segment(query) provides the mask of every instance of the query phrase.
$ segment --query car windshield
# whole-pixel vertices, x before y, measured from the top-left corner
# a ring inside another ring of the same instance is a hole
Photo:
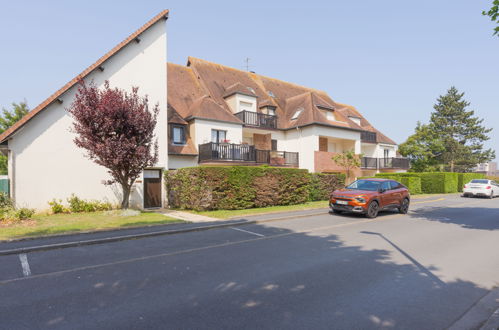
[[[480,184],[488,184],[488,180],[480,179],[475,179],[471,181],[471,183]]]
[[[346,189],[358,190],[377,191],[379,187],[381,182],[377,181],[365,180],[357,180],[351,184],[346,187]]]

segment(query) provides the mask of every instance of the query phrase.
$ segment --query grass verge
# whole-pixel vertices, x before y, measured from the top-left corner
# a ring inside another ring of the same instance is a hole
[[[199,212],[193,211],[186,211],[192,213],[206,216],[221,219],[227,219],[237,217],[262,214],[282,212],[292,211],[296,211],[312,209],[323,208],[328,207],[328,201],[316,201],[314,202],[309,202],[302,204],[283,206],[276,206],[260,208],[256,208],[239,210],[226,210],[204,211]]]
[[[143,212],[137,215],[126,216],[120,215],[120,211],[104,211],[102,212],[44,215],[35,215],[31,219],[23,221],[8,223],[4,223],[0,222],[0,240],[5,240],[17,238],[39,236],[52,235],[66,233],[75,233],[85,231],[89,231],[141,226],[153,225],[184,222],[181,220],[165,216],[161,214],[152,212]]]

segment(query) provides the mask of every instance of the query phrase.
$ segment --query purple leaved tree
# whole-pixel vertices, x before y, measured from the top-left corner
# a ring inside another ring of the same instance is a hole
[[[149,111],[147,96],[141,98],[138,94],[138,87],[133,87],[131,94],[119,88],[110,88],[108,80],[101,90],[92,83],[88,85],[81,81],[77,93],[73,102],[67,110],[74,118],[73,130],[76,134],[74,141],[77,146],[86,150],[86,156],[98,164],[107,168],[112,179],[105,183],[110,185],[116,183],[120,185],[123,193],[122,197],[121,208],[125,209],[129,207],[129,199],[132,185],[140,175],[144,168],[152,166],[157,162],[158,154],[158,145],[154,138],[154,130],[159,109],[159,104]]]

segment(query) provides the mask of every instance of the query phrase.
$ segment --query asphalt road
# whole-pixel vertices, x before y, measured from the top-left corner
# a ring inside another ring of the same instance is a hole
[[[311,211],[309,216],[273,222],[104,244],[0,257],[0,329],[233,329],[443,329],[450,326],[499,284],[499,199],[466,199],[454,195],[414,200],[408,215],[387,212],[372,220],[358,216],[332,215],[325,210]]]

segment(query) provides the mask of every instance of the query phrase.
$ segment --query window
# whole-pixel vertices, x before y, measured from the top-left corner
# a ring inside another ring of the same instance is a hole
[[[275,96],[272,91],[269,90],[268,93],[269,96],[274,98]]]
[[[353,121],[355,123],[360,126],[361,124],[361,118],[357,117],[349,116],[349,119]]]
[[[266,109],[266,113],[269,115],[271,115],[275,116],[275,109],[270,107],[267,107]]]
[[[227,131],[211,129],[212,142],[215,143],[222,143],[226,141],[226,132]]]
[[[334,115],[333,111],[327,110],[323,110],[321,111],[326,118],[327,120],[334,121],[336,120]]]
[[[390,181],[390,185],[392,190],[396,189],[401,188],[401,186],[398,182],[394,181]]]
[[[186,142],[185,130],[184,126],[176,125],[174,126],[172,126],[172,140],[173,144],[185,144]]]
[[[384,181],[383,183],[382,181],[381,188],[386,191],[389,190],[390,190],[390,185],[389,181]]]
[[[384,149],[384,158],[387,159],[389,158],[390,150],[391,149]]]
[[[240,105],[241,110],[240,108],[241,111],[247,110],[245,111],[251,111],[253,107],[253,104],[249,102],[240,101],[239,103]]]
[[[304,110],[301,108],[297,110],[291,119],[292,120],[294,120],[298,118],[302,112]]]
[[[273,151],[277,151],[277,140],[272,139],[271,142],[271,150]]]

